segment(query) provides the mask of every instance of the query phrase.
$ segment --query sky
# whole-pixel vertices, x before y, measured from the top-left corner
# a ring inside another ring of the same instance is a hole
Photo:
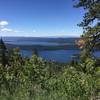
[[[73,5],[76,3],[72,0],[0,0],[0,36],[25,36],[38,37],[59,36],[69,36],[67,37],[73,36],[80,36],[82,33],[82,28],[78,27],[77,24],[79,24],[82,20],[82,19],[84,12],[82,9],[73,8]]]

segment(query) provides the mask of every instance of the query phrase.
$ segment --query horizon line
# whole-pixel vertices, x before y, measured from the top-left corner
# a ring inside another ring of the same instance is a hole
[[[76,38],[74,37],[79,38],[82,36],[0,36],[0,37],[4,38],[2,37],[18,37],[31,38]]]

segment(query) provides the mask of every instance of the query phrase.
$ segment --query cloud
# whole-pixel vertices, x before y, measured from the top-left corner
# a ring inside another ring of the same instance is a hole
[[[9,23],[6,21],[0,21],[0,36],[21,36],[24,31],[21,31],[16,29],[10,28]]]
[[[9,24],[7,21],[0,21],[0,26],[3,27]]]
[[[24,31],[15,30],[8,28],[3,28],[1,29],[0,30],[2,32],[7,33],[11,32],[12,33],[19,33]]]
[[[13,30],[8,28],[3,28],[2,27],[1,32],[13,32]]]

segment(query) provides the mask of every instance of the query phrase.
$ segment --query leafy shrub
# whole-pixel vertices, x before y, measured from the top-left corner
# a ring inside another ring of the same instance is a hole
[[[69,64],[61,64],[53,62],[47,62],[40,58],[35,55],[34,55],[30,58],[22,58],[18,52],[18,51],[15,50],[10,56],[9,64],[4,67],[5,66],[0,65],[0,100],[48,100],[46,99],[51,100],[91,100],[94,98],[96,89],[97,88],[96,84],[99,84],[97,80],[97,76],[99,72],[98,68],[95,69],[96,73],[92,73],[95,66],[95,62],[91,59],[87,59],[86,63],[80,63],[72,66]],[[83,71],[83,68],[85,68],[86,72]]]

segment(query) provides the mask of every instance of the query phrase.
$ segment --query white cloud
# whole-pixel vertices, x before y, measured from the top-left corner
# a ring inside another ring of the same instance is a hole
[[[25,31],[16,30],[18,29],[8,28],[8,25],[10,27],[8,22],[6,21],[0,21],[0,36],[19,36]]]
[[[12,33],[20,33],[24,31],[21,31],[15,30],[8,28],[3,28],[1,29],[0,30],[2,32],[7,33],[11,32]]]
[[[1,32],[13,32],[13,30],[8,28],[3,28],[2,27]]]
[[[0,26],[2,27],[8,25],[8,22],[6,21],[0,21]]]

